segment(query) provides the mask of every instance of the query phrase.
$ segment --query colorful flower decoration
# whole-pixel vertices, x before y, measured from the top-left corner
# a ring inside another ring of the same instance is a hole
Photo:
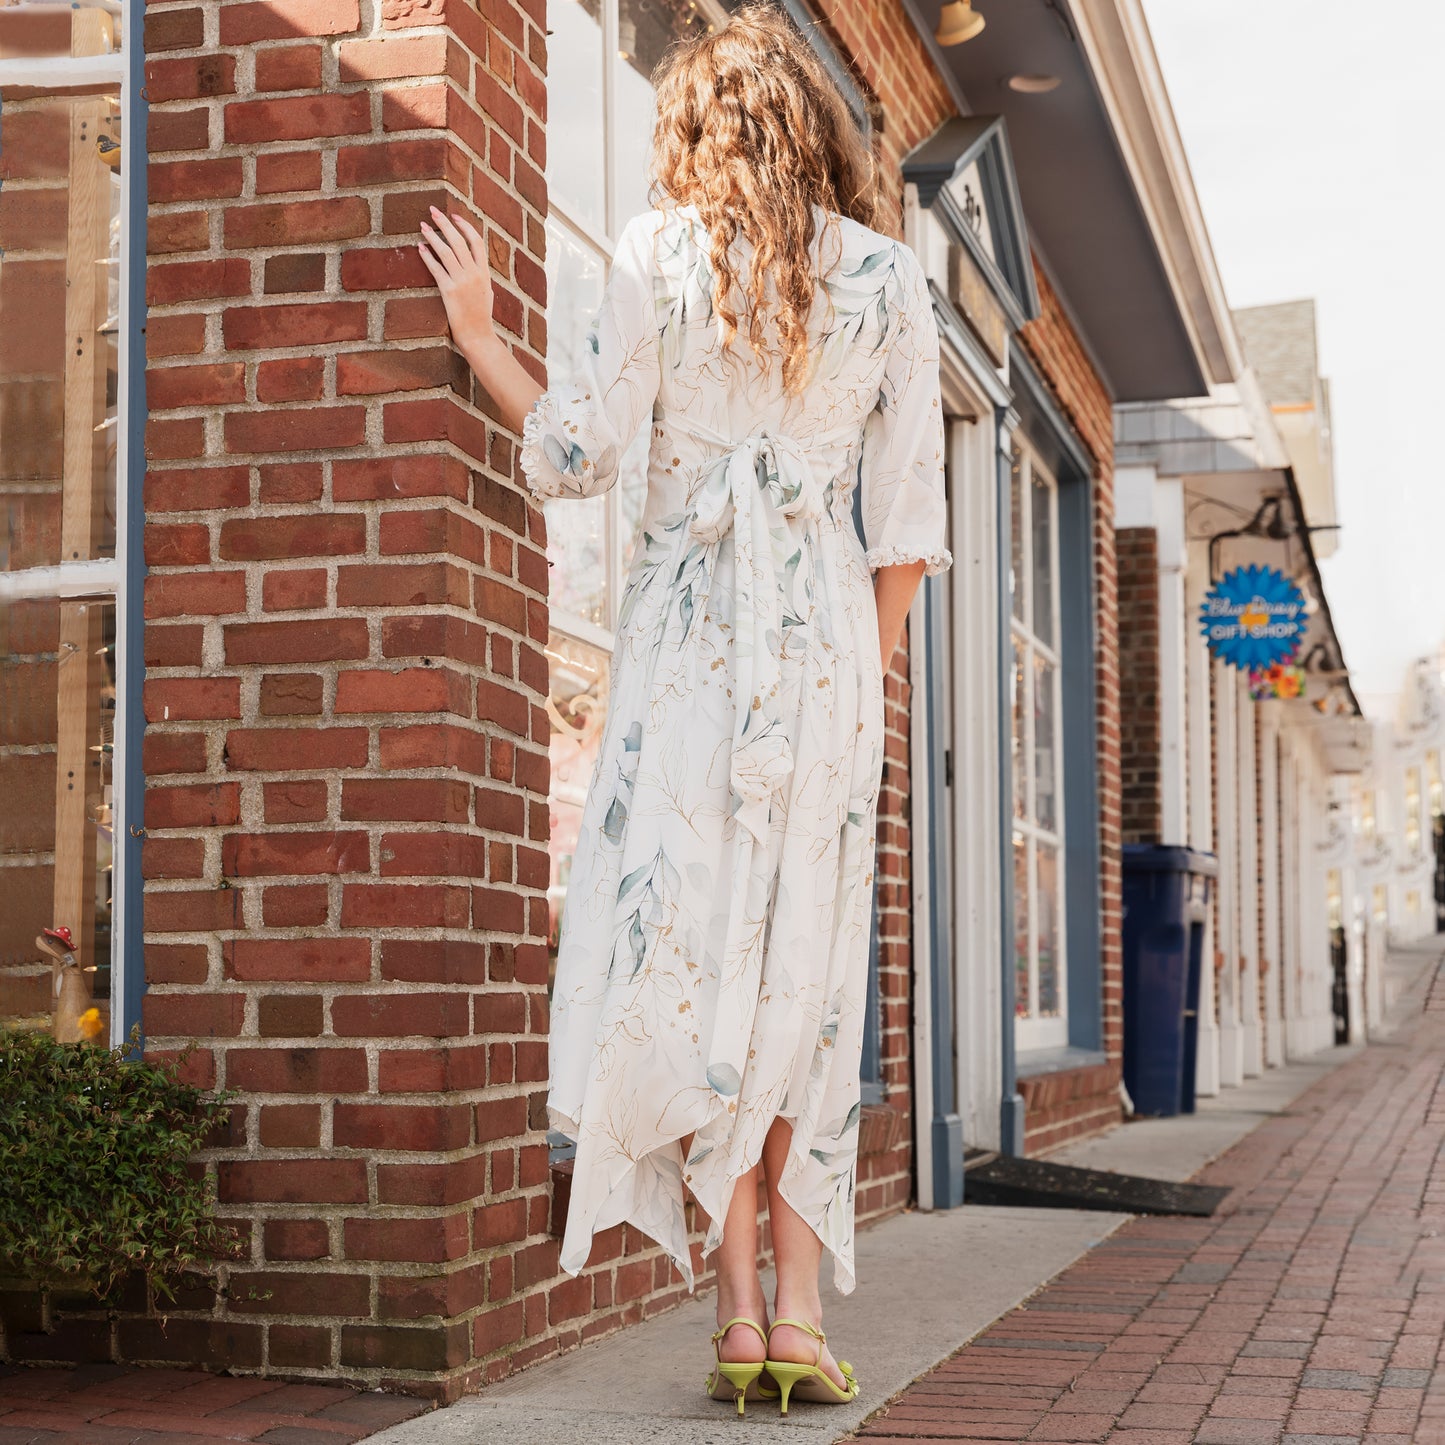
[[[1249,672],[1249,687],[1251,699],[1258,701],[1276,699],[1294,699],[1304,697],[1306,690],[1306,675],[1304,669],[1293,658],[1264,669],[1256,669]]]
[[[1306,602],[1298,587],[1275,568],[1251,565],[1228,572],[1205,596],[1200,615],[1201,629],[1213,654],[1231,666],[1255,675],[1295,657],[1307,626]]]

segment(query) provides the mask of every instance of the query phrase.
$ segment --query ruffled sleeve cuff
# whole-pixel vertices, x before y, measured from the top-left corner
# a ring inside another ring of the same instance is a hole
[[[916,548],[897,544],[890,544],[866,549],[865,556],[870,570],[876,570],[881,567],[920,561],[925,561],[925,576],[935,575],[951,566],[953,561],[952,555],[948,548],[940,547],[928,552],[922,552]]]
[[[523,478],[530,493],[539,500],[563,495],[570,489],[559,467],[566,465],[566,454],[559,440],[562,429],[562,420],[554,392],[543,391],[524,418],[519,463]]]

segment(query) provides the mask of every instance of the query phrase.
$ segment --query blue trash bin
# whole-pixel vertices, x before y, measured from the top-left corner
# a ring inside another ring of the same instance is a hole
[[[1218,873],[1214,856],[1178,846],[1125,845],[1123,849],[1123,1012],[1124,1034],[1123,1079],[1137,1114],[1167,1116],[1193,1111],[1197,1054],[1198,1008],[1209,881]]]

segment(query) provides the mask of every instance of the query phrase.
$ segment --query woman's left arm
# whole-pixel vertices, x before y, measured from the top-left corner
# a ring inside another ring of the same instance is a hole
[[[874,575],[874,589],[883,673],[885,677],[901,637],[903,625],[925,572],[925,561],[919,560],[914,562],[891,564],[880,567]]]

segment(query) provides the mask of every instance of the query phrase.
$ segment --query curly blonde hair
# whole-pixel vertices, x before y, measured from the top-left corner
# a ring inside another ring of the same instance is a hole
[[[730,348],[740,320],[729,296],[740,283],[729,249],[740,230],[753,247],[746,283],[749,344],[768,372],[772,361],[764,346],[768,277],[775,281],[784,391],[800,392],[811,369],[806,326],[817,286],[809,256],[814,234],[814,204],[876,228],[882,213],[876,160],[860,135],[840,91],[810,46],[787,18],[767,3],[743,5],[720,30],[679,44],[661,59],[653,77],[657,93],[657,118],[652,141],[653,184],[676,204],[693,204],[709,234],[709,257],[714,278],[713,306],[723,323],[723,345]]]

